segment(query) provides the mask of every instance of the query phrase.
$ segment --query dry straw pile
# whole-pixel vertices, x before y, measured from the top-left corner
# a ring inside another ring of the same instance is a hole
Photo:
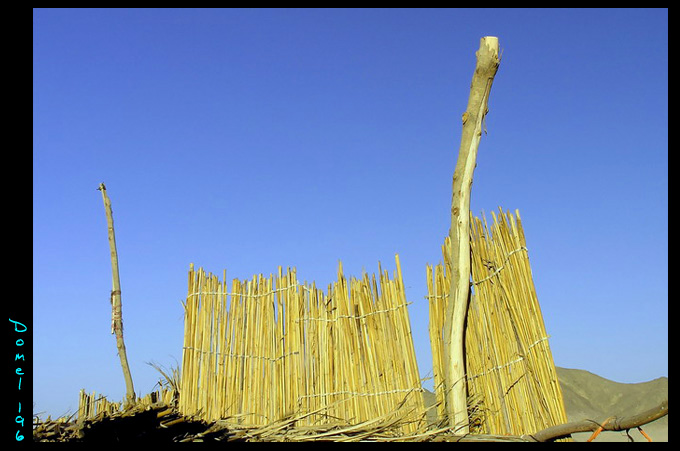
[[[472,295],[468,313],[465,337],[466,367],[469,401],[468,409],[473,411],[476,424],[470,425],[474,433],[512,435],[530,434],[547,427],[567,422],[562,396],[541,312],[536,295],[527,253],[526,242],[518,210],[514,216],[501,210],[498,216],[492,212],[494,224],[488,225],[485,219],[471,218]],[[432,347],[436,397],[440,401],[444,400],[442,335],[451,268],[448,237],[442,249],[446,268],[441,264],[427,269],[430,310],[430,335]],[[439,412],[440,418],[444,413],[442,401]]]
[[[112,402],[102,395],[98,395],[94,391],[89,394],[82,388],[79,394],[79,405],[77,413],[77,417],[78,421],[89,420],[94,420],[106,417],[111,417],[123,413],[124,411],[122,402]],[[135,400],[135,407],[142,409],[154,405],[163,405],[170,406],[174,404],[177,395],[177,391],[167,388],[162,387],[157,390]]]
[[[345,279],[340,263],[337,281],[328,286],[327,294],[313,284],[298,282],[295,270],[279,268],[277,276],[257,276],[245,281],[234,279],[228,288],[225,272],[221,282],[217,276],[190,267],[188,295],[185,307],[185,327],[179,409],[182,414],[212,421],[230,422],[235,427],[261,427],[297,417],[292,426],[299,428],[323,425],[354,425],[393,414],[400,418],[403,433],[413,432],[424,424],[424,408],[399,260],[397,255],[394,278],[380,268],[379,276]]]

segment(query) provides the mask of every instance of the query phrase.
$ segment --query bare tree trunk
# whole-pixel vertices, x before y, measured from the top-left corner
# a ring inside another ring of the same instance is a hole
[[[123,336],[122,306],[117,252],[116,246],[111,203],[106,193],[106,188],[103,182],[98,188],[102,193],[106,213],[108,228],[108,238],[110,246],[112,271],[113,289],[111,293],[112,315],[112,334],[115,334],[117,347],[124,376],[126,385],[126,391],[127,403],[131,404],[135,402],[135,395],[131,373],[129,368]]]
[[[463,126],[461,143],[457,162],[453,178],[450,237],[452,246],[452,266],[451,282],[445,320],[443,342],[445,366],[445,403],[450,427],[460,433],[468,433],[467,394],[464,363],[464,328],[470,290],[470,247],[469,236],[470,196],[473,172],[476,165],[476,158],[483,127],[483,121],[486,114],[491,86],[500,62],[498,38],[488,36],[481,38],[480,47],[476,53],[477,61],[476,68],[473,76],[467,109],[462,116]]]

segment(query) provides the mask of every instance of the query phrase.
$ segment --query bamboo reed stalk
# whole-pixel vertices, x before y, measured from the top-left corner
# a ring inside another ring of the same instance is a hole
[[[233,280],[230,293],[226,289],[226,271],[222,282],[215,276],[190,265],[187,300],[185,304],[185,337],[179,411],[208,420],[230,419],[243,427],[257,427],[288,417],[295,412],[315,412],[308,415],[301,415],[292,423],[296,427],[314,427],[325,424],[359,424],[397,409],[406,418],[414,418],[400,426],[406,434],[417,430],[419,421],[415,411],[424,411],[399,258],[395,256],[397,268],[393,279],[379,266],[379,286],[376,277],[345,278],[340,262],[337,281],[330,285],[327,296],[313,284],[299,283],[294,269],[283,270],[279,267],[277,276],[256,276],[246,281]]]
[[[530,433],[566,421],[563,402],[543,320],[534,287],[519,212],[514,216],[501,210],[499,215],[492,212],[493,224],[487,223],[486,217],[470,219],[471,264],[473,284],[466,331],[466,377],[470,395],[481,401],[479,414],[483,420],[475,426],[475,433],[521,434]],[[441,315],[446,307],[437,301],[448,297],[446,292],[437,291],[437,286],[448,287],[450,243],[446,238],[443,251],[444,262],[426,273],[434,279],[428,286],[433,347],[433,365],[436,381],[442,352],[439,346],[440,336],[438,332],[443,326]],[[437,392],[438,399],[445,395]]]

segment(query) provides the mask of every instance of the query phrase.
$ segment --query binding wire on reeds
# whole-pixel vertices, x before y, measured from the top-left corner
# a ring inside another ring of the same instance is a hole
[[[337,280],[328,287],[327,294],[313,284],[299,283],[294,269],[284,272],[280,266],[276,276],[256,276],[246,281],[235,279],[228,290],[225,271],[221,283],[216,276],[190,266],[188,294],[185,309],[185,326],[179,410],[185,415],[192,415],[208,421],[222,420],[244,427],[260,427],[295,415],[301,418],[294,423],[296,427],[309,427],[327,424],[357,424],[392,413],[404,420],[403,433],[413,432],[424,423],[424,407],[399,259],[396,255],[396,271],[393,278],[380,268],[378,276],[346,279],[340,263]]]
[[[468,410],[475,410],[471,431],[486,434],[529,434],[548,427],[567,422],[563,399],[540,308],[535,291],[523,229],[518,210],[514,215],[500,211],[498,216],[492,212],[493,225],[487,224],[486,219],[471,217],[472,296],[468,311],[465,337],[466,363],[466,377],[468,385]],[[430,337],[432,345],[435,394],[441,403],[438,413],[443,418],[443,366],[442,335],[451,269],[448,237],[442,247],[445,265],[427,266],[428,294],[430,305]]]

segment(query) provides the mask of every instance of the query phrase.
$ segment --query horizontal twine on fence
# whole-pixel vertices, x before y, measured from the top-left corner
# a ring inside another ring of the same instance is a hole
[[[491,279],[500,273],[501,270],[504,269],[506,264],[509,260],[510,256],[518,252],[523,251],[529,251],[526,247],[522,246],[510,252],[506,257],[503,263],[500,267],[496,268],[495,271],[484,278],[478,281],[472,281],[469,286],[475,286],[480,284],[486,281]],[[440,299],[444,298],[449,297],[449,293],[441,295],[427,295],[423,297],[426,299]]]
[[[379,310],[360,315],[340,315],[332,319],[307,317],[307,318],[296,319],[295,322],[312,321],[317,321],[334,322],[339,319],[348,318],[361,319],[379,313],[387,313],[412,304],[412,302],[407,302],[388,309]],[[280,291],[284,291],[299,286],[311,292],[311,289],[303,285],[298,285],[272,290],[266,293],[258,294],[252,294],[230,293],[224,292],[204,291],[193,293],[187,296],[187,299],[194,296],[203,295],[212,295],[254,297],[261,297]],[[195,349],[193,348],[184,348],[187,349]]]
[[[207,351],[199,349],[192,347],[184,346],[183,349],[187,349],[206,354],[214,354],[227,357],[244,358],[249,358],[267,360],[274,362],[279,360],[290,356],[299,354],[299,351],[295,351],[275,358],[254,355],[238,354],[224,353],[212,351]]]
[[[522,246],[522,247],[516,249],[510,252],[506,257],[502,265],[499,267],[492,273],[486,277],[476,282],[472,282],[471,285],[478,285],[492,278],[498,274],[505,266],[511,256],[516,253],[522,251],[528,251],[526,247]]]
[[[475,379],[486,375],[499,370],[509,367],[514,364],[525,360],[525,356],[520,355],[517,359],[511,361],[506,363],[489,369],[480,374],[469,376],[466,372],[462,377],[455,381],[449,389],[445,389],[444,392],[448,392],[457,384],[467,378],[469,380]],[[535,346],[547,340],[551,337],[549,335],[536,341],[527,347],[527,352]],[[443,381],[440,383],[443,384]]]
[[[359,319],[367,317],[375,314],[388,312],[393,311],[406,306],[413,302],[407,302],[388,309],[379,310],[361,315],[339,315],[335,318],[331,319],[321,318],[314,318],[308,317],[294,320],[296,322],[311,321],[317,321],[334,322],[340,319],[344,318],[355,319]]]
[[[388,391],[376,392],[363,392],[341,391],[326,393],[318,393],[298,396],[298,401],[304,398],[308,398],[328,396],[342,395],[361,396],[377,396],[398,393],[405,393],[414,391],[417,392],[423,392],[425,389],[418,387],[412,387],[414,388],[398,389]]]
[[[299,287],[312,293],[313,289],[301,284],[295,284],[290,286],[276,289],[270,290],[264,293],[249,294],[245,293],[218,292],[216,291],[201,291],[189,294],[186,299],[188,299],[195,296],[210,295],[230,296],[233,297],[235,296],[255,298],[270,295],[277,292],[286,291],[295,288]]]
[[[516,359],[501,365],[491,368],[484,372],[473,376],[469,376],[470,379],[474,379],[485,375],[498,370],[508,367],[525,359],[527,357],[521,355]],[[527,347],[527,351],[531,350],[535,346],[547,340],[551,337],[549,335],[536,341]]]

